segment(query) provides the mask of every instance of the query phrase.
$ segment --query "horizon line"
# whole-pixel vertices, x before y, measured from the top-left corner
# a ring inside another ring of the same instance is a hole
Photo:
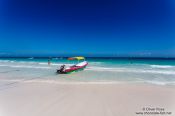
[[[118,59],[122,58],[126,59],[130,58],[133,59],[131,58],[136,59],[146,59],[144,58],[149,59],[175,59],[175,57],[167,57],[153,56],[85,56],[83,57],[90,58],[117,58],[115,59],[120,58]],[[65,58],[72,57],[74,56],[0,56],[0,58]],[[81,54],[80,56],[82,56]]]

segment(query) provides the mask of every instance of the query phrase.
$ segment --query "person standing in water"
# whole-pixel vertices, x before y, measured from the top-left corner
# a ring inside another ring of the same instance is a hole
[[[49,58],[48,61],[48,65],[51,65],[51,58]]]

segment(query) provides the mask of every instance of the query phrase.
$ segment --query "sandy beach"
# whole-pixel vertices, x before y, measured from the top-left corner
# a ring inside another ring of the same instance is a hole
[[[175,116],[175,88],[171,86],[163,86],[144,84],[122,84],[86,83],[80,83],[82,82],[77,83],[73,82],[61,83],[50,83],[44,82],[46,83],[34,82],[24,82],[20,83],[11,83],[11,85],[5,86],[7,84],[1,83],[0,94],[0,116],[139,116],[142,114],[135,114],[139,112],[144,112],[142,108],[163,108],[165,112],[169,112],[173,113],[169,116]]]

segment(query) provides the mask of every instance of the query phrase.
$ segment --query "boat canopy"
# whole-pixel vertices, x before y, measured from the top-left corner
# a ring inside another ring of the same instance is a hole
[[[85,58],[83,57],[72,57],[68,58],[68,60],[85,60]]]

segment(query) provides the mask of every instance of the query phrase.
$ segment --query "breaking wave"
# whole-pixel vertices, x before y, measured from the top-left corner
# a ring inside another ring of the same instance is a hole
[[[106,71],[110,72],[108,71],[113,72],[124,72],[139,73],[149,73],[156,74],[160,74],[173,75],[171,74],[175,75],[175,70],[160,70],[146,69],[140,69],[139,67],[135,68],[113,68],[99,67],[89,67],[85,70],[98,71]]]
[[[175,66],[167,65],[150,65],[150,67],[155,68],[175,68]]]

